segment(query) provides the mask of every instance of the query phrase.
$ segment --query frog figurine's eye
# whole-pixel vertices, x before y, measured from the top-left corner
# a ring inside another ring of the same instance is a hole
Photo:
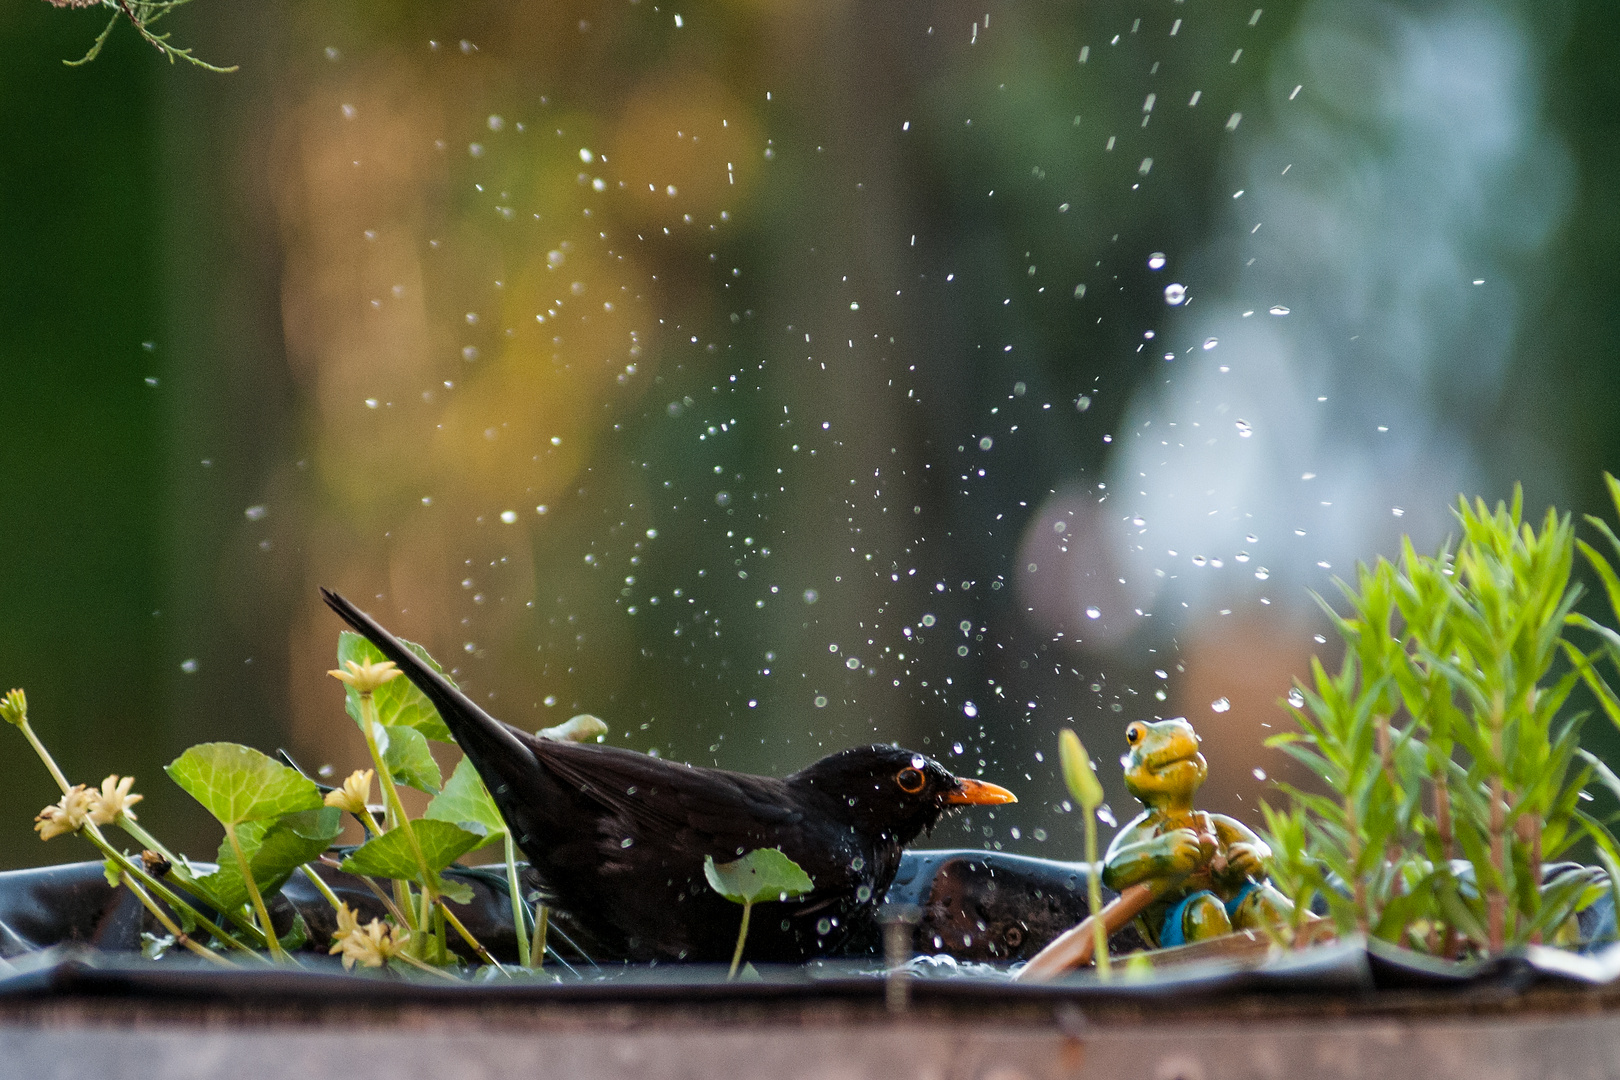
[[[1128,726],[1126,733],[1126,738],[1129,745],[1134,746],[1140,742],[1144,733],[1144,726],[1139,722],[1135,722]]]
[[[895,778],[896,783],[901,789],[909,794],[914,794],[921,791],[926,782],[925,776],[919,769],[909,766],[899,771]]]

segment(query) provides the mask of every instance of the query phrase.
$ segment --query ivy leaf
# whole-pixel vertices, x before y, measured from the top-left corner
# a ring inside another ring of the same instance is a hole
[[[434,706],[404,675],[391,680],[375,690],[372,695],[379,722],[387,727],[401,727],[415,729],[427,738],[443,742],[454,742],[453,738]],[[377,663],[386,659],[378,649],[363,637],[350,631],[343,631],[340,636],[337,658],[340,669],[348,662]],[[355,688],[346,686],[346,710],[357,724],[361,724],[360,697]],[[442,667],[418,644],[401,639],[403,645],[418,656],[435,671],[444,674]]]
[[[386,735],[386,746],[379,745],[394,780],[432,795],[437,794],[442,783],[442,774],[428,747],[427,739],[421,731],[410,727],[401,726],[378,732],[379,736]]]
[[[342,864],[341,868],[347,872],[361,875],[406,880],[420,881],[420,872],[409,840],[402,828],[395,828],[372,839],[354,851]],[[448,821],[425,819],[415,819],[411,824],[430,871],[436,874],[482,841],[483,837]]]
[[[177,784],[206,808],[213,816],[228,827],[298,811],[321,808],[323,799],[316,785],[296,771],[251,748],[236,743],[218,742],[194,745],[164,769]]]
[[[427,819],[451,822],[482,837],[477,847],[482,847],[501,839],[508,827],[469,758],[463,757],[440,794],[431,801],[425,813]]]
[[[319,856],[342,831],[342,812],[332,806],[285,815],[277,821],[257,821],[245,823],[237,829],[237,835],[249,862],[254,879],[262,894],[273,893],[283,885],[297,867]],[[216,904],[227,911],[247,904],[250,897],[228,838],[220,843],[217,870],[197,880]]]
[[[798,864],[777,848],[757,849],[734,861],[717,864],[711,856],[705,856],[704,872],[710,886],[725,898],[739,904],[746,904],[795,898],[813,890],[814,883]]]

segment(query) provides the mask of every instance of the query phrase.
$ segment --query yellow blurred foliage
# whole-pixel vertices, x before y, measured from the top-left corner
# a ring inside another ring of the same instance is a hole
[[[714,219],[722,211],[736,211],[746,195],[761,163],[765,145],[753,115],[729,89],[702,73],[676,72],[651,77],[633,92],[613,128],[608,169],[614,184],[622,183],[627,205],[618,210],[627,222],[650,227],[670,227],[685,220]]]

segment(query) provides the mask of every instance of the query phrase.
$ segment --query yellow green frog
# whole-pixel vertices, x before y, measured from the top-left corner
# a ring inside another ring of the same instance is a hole
[[[1127,789],[1147,808],[1115,835],[1104,857],[1103,883],[1117,891],[1147,881],[1155,894],[1137,922],[1148,942],[1163,948],[1207,939],[1234,931],[1286,925],[1293,910],[1291,902],[1268,883],[1265,864],[1272,852],[1256,833],[1232,817],[1193,810],[1192,796],[1207,776],[1208,764],[1199,750],[1200,739],[1188,720],[1178,718],[1156,722],[1133,721],[1125,730],[1129,751],[1122,760]]]

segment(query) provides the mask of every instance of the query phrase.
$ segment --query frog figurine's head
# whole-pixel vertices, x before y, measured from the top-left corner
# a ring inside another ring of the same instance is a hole
[[[1189,805],[1193,792],[1202,784],[1208,773],[1207,761],[1199,751],[1200,738],[1185,718],[1174,718],[1157,722],[1135,721],[1126,728],[1126,739],[1130,749],[1122,759],[1127,790],[1147,806],[1158,808],[1173,804]]]

